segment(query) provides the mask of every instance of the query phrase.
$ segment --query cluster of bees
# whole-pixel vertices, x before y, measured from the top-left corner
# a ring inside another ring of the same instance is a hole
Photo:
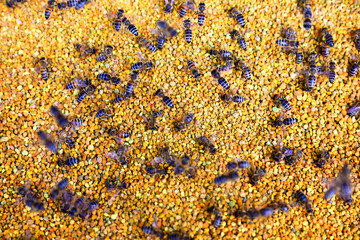
[[[217,60],[216,67],[210,72],[213,78],[226,92],[221,95],[220,99],[228,104],[232,102],[241,103],[245,101],[244,97],[230,91],[230,83],[220,74],[231,69],[240,70],[245,79],[250,80],[252,76],[250,68],[242,59],[236,59],[229,50],[222,49],[210,49],[209,54]],[[177,36],[179,31],[161,19],[156,22],[156,29],[149,29],[150,34],[155,35],[156,45],[144,36],[140,35],[135,25],[126,17],[122,9],[118,9],[116,14],[110,14],[115,31],[126,29],[137,38],[138,44],[151,52],[163,49],[166,42]],[[199,155],[193,162],[188,155],[177,156],[170,153],[170,148],[166,145],[161,151],[160,157],[154,158],[144,170],[151,175],[167,175],[171,166],[175,175],[185,174],[189,179],[195,176]],[[65,178],[54,187],[50,194],[50,199],[61,202],[61,210],[72,217],[78,216],[84,219],[94,211],[100,204],[96,201],[92,201],[84,197],[80,197],[75,200],[73,192],[66,190],[69,180]],[[50,111],[60,129],[56,142],[47,132],[39,130],[37,134],[42,144],[53,153],[57,153],[57,144],[63,142],[70,148],[75,146],[73,135],[76,128],[81,127],[84,122],[82,118],[67,119],[56,106],[51,106]],[[266,174],[266,169],[254,167],[249,161],[236,161],[227,162],[226,168],[227,172],[215,178],[213,183],[218,185],[240,180],[238,171],[242,169],[248,169],[248,174],[251,184],[256,185]],[[327,65],[320,66],[317,61],[318,55],[315,51],[307,55],[307,68],[298,73],[307,77],[304,91],[312,91],[315,87],[317,75],[327,75],[331,84],[335,79],[335,62],[329,60]],[[135,63],[131,66],[129,79],[123,92],[115,96],[112,103],[117,104],[135,96],[134,91],[136,84],[139,80],[141,72],[145,72],[154,68],[154,64],[145,58],[138,52],[140,62]],[[345,164],[339,176],[334,180],[327,183],[328,189],[323,197],[328,200],[338,193],[345,202],[350,203],[353,189],[351,185],[350,168]],[[275,42],[288,54],[294,55],[296,64],[302,63],[305,58],[305,54],[296,37],[296,32],[290,27],[284,30],[283,37]],[[276,211],[289,212],[289,206],[281,200],[262,208],[245,210],[238,209],[234,213],[235,218],[248,218],[252,220],[259,217],[267,217],[273,215]],[[122,166],[130,161],[130,148],[123,145],[122,139],[130,137],[131,133],[127,131],[120,131],[115,128],[109,128],[107,134],[121,145],[116,152],[107,152],[104,156],[118,161]],[[114,46],[106,45],[100,53],[93,47],[78,43],[74,47],[80,54],[80,58],[89,57],[95,54],[97,62],[103,62],[110,59],[115,63]],[[286,164],[293,165],[302,158],[302,151],[284,146],[280,137],[273,156],[274,161],[279,162],[284,160]],[[274,122],[274,127],[281,127],[284,133],[284,127],[297,123],[298,119],[291,117],[285,118],[285,112],[291,110],[291,106],[284,96],[276,95],[273,98],[276,106],[280,108],[279,116]],[[88,79],[76,78],[66,85],[66,89],[81,89],[76,101],[80,104],[86,96],[93,97],[97,86]],[[330,53],[329,49],[334,46],[334,39],[327,28],[322,28],[319,35],[319,54],[328,59]],[[49,18],[52,11],[56,6],[60,9],[75,7],[78,11],[90,0],[69,0],[65,2],[58,3],[54,0],[49,0],[45,15],[45,19]],[[25,204],[33,210],[44,210],[44,204],[39,201],[37,196],[27,187],[19,187],[19,194],[23,197]],[[204,152],[216,153],[214,137],[199,136],[195,141],[203,147]],[[312,26],[312,14],[310,1],[299,1],[303,5],[304,15],[304,28],[308,31]],[[107,191],[118,190],[109,203],[124,189],[128,187],[128,183],[116,180],[106,180]],[[157,131],[159,127],[156,119],[163,116],[162,111],[153,111],[148,118],[144,118],[148,130]],[[50,61],[43,57],[36,61],[41,76],[44,81],[49,79]],[[152,235],[162,239],[166,235],[159,229],[156,216],[152,226],[144,225],[142,230],[145,234]],[[305,208],[308,213],[314,212],[307,196],[299,189],[294,194],[297,203]],[[118,85],[122,82],[112,70],[112,73],[101,72],[96,76],[97,80]],[[174,123],[174,129],[180,132],[191,124],[194,119],[194,113],[187,113],[181,120]],[[245,37],[247,30],[242,33],[238,30],[231,30],[231,36],[245,52],[247,48]],[[237,7],[232,7],[228,13],[243,29],[246,25],[244,15]],[[189,10],[193,12],[196,8],[194,0],[186,0],[179,6],[179,17],[184,17]],[[175,108],[172,100],[161,88],[152,95],[158,97],[168,108]],[[215,205],[206,210],[215,216],[214,227],[219,228],[223,220],[222,213]],[[183,23],[186,43],[191,43],[192,39],[191,19],[185,19]],[[330,158],[329,152],[323,149],[314,164],[322,168]],[[201,72],[194,61],[188,59],[187,66],[193,77],[197,79],[201,77]],[[95,118],[110,118],[113,114],[113,110],[108,107],[102,107],[95,114]],[[80,161],[75,157],[61,158],[58,162],[59,166],[72,166]],[[198,23],[201,27],[205,21],[205,4],[201,2],[198,6]],[[359,66],[359,61],[354,57],[349,70],[349,76],[356,76]],[[166,239],[192,239],[185,233],[179,232],[168,235]],[[348,116],[358,116],[360,111],[360,103],[357,103],[348,110]],[[175,9],[173,0],[165,0],[164,12],[171,13]],[[356,30],[353,34],[353,40],[360,51],[360,30]],[[21,1],[13,1],[7,0],[7,5],[11,7]]]

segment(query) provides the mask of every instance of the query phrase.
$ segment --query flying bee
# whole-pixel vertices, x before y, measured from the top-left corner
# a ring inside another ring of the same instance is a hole
[[[94,48],[88,47],[90,46],[83,45],[79,43],[78,42],[75,46],[75,48],[80,54],[80,58],[87,56],[90,56],[96,53],[96,49]]]
[[[110,45],[106,45],[104,48],[104,50],[99,54],[101,55],[97,56],[97,61],[100,62],[106,61],[107,59],[113,56],[112,53],[114,49],[114,47]]]
[[[139,45],[147,49],[152,52],[156,52],[157,49],[156,48],[153,43],[148,40],[145,37],[141,36],[143,37],[139,37],[138,41]]]
[[[46,8],[45,11],[44,15],[46,19],[49,19],[51,14],[51,13],[55,7],[56,3],[56,0],[49,0]]]
[[[315,161],[315,165],[319,167],[320,168],[322,168],[325,164],[325,163],[329,161],[330,157],[330,154],[327,150],[323,149],[319,155],[317,160]]]
[[[174,107],[174,104],[170,97],[164,95],[164,92],[160,89],[159,89],[152,95],[157,96],[162,99],[162,102],[169,107],[172,108]]]
[[[356,57],[352,55],[351,58],[351,60],[349,64],[349,75],[350,77],[355,76],[358,72],[360,64],[360,62]]]
[[[196,64],[191,60],[188,60],[187,63],[188,68],[192,73],[195,79],[196,77],[196,79],[200,78],[201,75],[200,74],[198,70],[200,69],[194,65]]]
[[[270,205],[274,210],[280,210],[286,213],[288,213],[290,209],[289,207],[290,206],[285,203],[286,202],[279,201],[275,202]]]
[[[207,209],[207,211],[208,213],[216,215],[215,216],[214,223],[214,227],[217,228],[219,228],[220,227],[223,220],[221,211],[216,207],[213,206]]]
[[[61,211],[64,213],[68,213],[68,209],[69,210],[71,206],[73,201],[73,196],[74,198],[73,193],[69,190],[65,190],[62,196],[62,204]]]
[[[357,30],[353,31],[352,38],[355,44],[356,49],[359,51],[360,51],[360,29],[355,29]]]
[[[171,13],[173,11],[174,7],[173,5],[174,5],[175,0],[165,0],[165,4],[164,11],[167,13]]]
[[[62,192],[64,191],[68,184],[69,180],[68,178],[65,178],[61,180],[52,190],[49,195],[50,199],[52,199],[54,201],[60,197],[62,196]]]
[[[230,17],[234,18],[241,27],[245,27],[245,20],[243,14],[241,13],[240,12],[237,8],[233,7],[229,10],[229,13]]]
[[[216,151],[213,141],[206,137],[204,136],[202,136],[196,139],[196,140],[199,144],[204,146],[204,150],[210,150],[208,151],[212,154],[214,154]]]
[[[182,174],[184,172],[188,165],[190,160],[190,157],[189,156],[185,154],[182,158],[176,158],[174,170],[174,173],[177,175]]]
[[[170,27],[168,23],[166,21],[162,20],[158,20],[156,24],[158,27],[158,29],[149,29],[149,30],[151,34],[155,34],[157,37],[157,44],[156,44],[158,49],[162,49],[166,41],[172,39],[170,38],[177,37],[178,35],[178,33],[176,29],[172,27]]]
[[[239,60],[235,62],[235,69],[237,70],[241,70],[244,77],[248,80],[250,80],[252,76],[251,72],[250,67],[248,67],[246,63],[241,60]]]
[[[28,180],[24,187],[20,187],[18,188],[18,192],[21,196],[21,199],[24,201],[25,205],[31,208],[31,211],[43,211],[45,210],[44,205],[39,199],[37,195],[31,190],[29,185],[30,185],[29,181]]]
[[[183,117],[181,121],[176,121],[174,125],[175,125],[175,129],[179,132],[181,131],[188,125],[192,122],[194,118],[194,114],[193,113],[189,113],[187,114]]]
[[[144,225],[142,228],[142,230],[145,234],[158,237],[158,238],[163,239],[165,236],[165,234],[160,230],[158,220],[156,216],[157,215],[154,215],[154,219],[151,225],[152,226]]]
[[[73,81],[66,85],[66,89],[71,89],[84,88],[88,86],[90,82],[89,79],[83,79],[75,78],[74,81]]]
[[[116,153],[114,152],[108,152],[104,155],[117,161],[122,165],[126,165],[127,164],[130,157],[127,152],[132,148],[124,147],[126,146],[121,146]]]
[[[280,96],[281,95],[275,94],[273,98],[275,103],[277,106],[281,106],[284,110],[289,111],[291,110],[291,105],[285,98]]]
[[[46,148],[53,152],[53,153],[57,153],[57,148],[55,143],[49,135],[43,131],[42,132],[41,130],[37,132],[37,134],[42,144],[46,146]]]
[[[245,39],[245,34],[249,32],[251,30],[247,29],[243,32],[245,33],[240,33],[238,30],[234,30],[230,32],[230,34],[233,40],[235,40],[239,45],[242,49],[246,51],[247,47]]]
[[[279,162],[285,159],[285,158],[293,155],[293,150],[287,147],[284,147],[283,144],[282,139],[280,136],[277,141],[277,144],[275,148],[275,152],[272,157],[276,162]]]
[[[242,161],[234,160],[236,161],[231,161],[226,164],[226,168],[229,170],[233,170],[249,168],[251,164],[249,161]]]
[[[330,47],[333,47],[334,45],[334,41],[332,36],[327,28],[322,28],[320,32],[320,39],[324,39],[326,44]]]
[[[285,157],[285,163],[290,165],[294,165],[295,164],[299,161],[301,160],[303,154],[301,150],[300,149],[296,149],[293,153],[292,155]]]
[[[347,114],[348,116],[353,117],[353,116],[357,117],[359,115],[360,109],[360,102],[356,102],[355,104],[348,109]]]
[[[353,188],[351,182],[350,173],[351,175],[351,170],[347,164],[345,163],[341,171],[336,179],[332,181],[327,183],[328,187],[328,189],[325,193],[325,197],[324,195],[325,200],[329,200],[330,199],[337,193],[339,193],[341,198],[347,203],[351,203],[352,202],[352,198]]]
[[[35,69],[38,71],[39,71],[43,80],[47,81],[49,77],[49,68],[48,68],[50,64],[49,60],[44,57],[43,57],[38,60],[36,60],[36,65],[38,65],[39,66]]]
[[[295,193],[295,197],[297,200],[299,202],[304,205],[306,210],[308,213],[312,213],[313,212],[313,208],[312,208],[311,204],[306,196],[301,190],[297,190]]]
[[[199,26],[202,26],[204,24],[205,18],[205,12],[206,8],[205,7],[205,3],[201,2],[199,3],[198,12],[198,22]]]
[[[119,182],[118,178],[117,176],[115,180],[107,180],[105,184],[105,185],[108,190],[106,191],[113,191],[117,189],[120,190],[122,190],[128,187],[129,184],[124,181],[120,183]]]
[[[185,33],[185,39],[187,43],[190,43],[192,40],[192,34],[191,23],[189,19],[185,20],[184,19],[184,23],[183,25]]]
[[[261,179],[266,173],[266,170],[262,168],[256,168],[252,165],[250,169],[249,167],[248,173],[251,185],[257,185],[258,183]]]
[[[194,0],[186,0],[185,2],[180,5],[179,15],[181,18],[185,16],[185,15],[189,9],[192,11],[195,9],[195,4]]]
[[[65,117],[58,108],[59,107],[57,107],[53,105],[53,106],[50,107],[50,111],[51,115],[55,118],[56,122],[60,127],[65,128],[67,127],[69,123],[67,118]]]

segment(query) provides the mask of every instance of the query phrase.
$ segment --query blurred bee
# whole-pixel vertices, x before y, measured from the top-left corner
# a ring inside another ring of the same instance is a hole
[[[250,31],[247,28],[242,35],[238,30],[234,30],[230,32],[230,34],[232,38],[232,39],[236,40],[236,41],[242,49],[246,51],[247,48],[245,38],[245,34]]]
[[[359,51],[360,51],[360,29],[358,29],[354,31],[352,35],[353,40],[355,44],[356,49]]]
[[[61,211],[64,213],[68,213],[68,209],[69,210],[71,206],[73,201],[73,197],[74,197],[72,192],[69,190],[65,190],[62,197],[62,204]]]
[[[180,232],[172,233],[169,235],[168,235],[167,239],[170,240],[193,240],[193,238],[190,238],[187,233],[186,233],[182,231]]]
[[[67,118],[65,117],[58,108],[59,107],[57,107],[53,105],[53,106],[50,107],[50,111],[51,115],[55,118],[56,122],[60,127],[65,128],[67,127],[69,123]]]
[[[234,94],[224,94],[220,96],[220,99],[225,102],[228,104],[226,105],[228,105],[233,102],[236,103],[241,103],[245,101],[245,98],[241,96]]]
[[[204,24],[205,18],[205,12],[206,8],[205,7],[205,3],[201,2],[199,3],[198,12],[198,22],[199,26],[202,26]]]
[[[312,24],[312,15],[311,4],[310,0],[306,0],[305,2],[304,11],[304,23],[303,25],[306,30],[309,30],[311,28]]]
[[[320,39],[324,39],[325,43],[330,47],[333,47],[334,45],[334,41],[332,36],[329,32],[328,28],[322,28],[320,32]]]
[[[184,19],[184,24],[185,38],[186,42],[189,43],[192,41],[192,34],[191,23],[189,19],[185,20]]]
[[[125,165],[127,164],[130,157],[128,153],[128,151],[132,148],[126,147],[122,145],[115,154],[115,152],[108,152],[104,155],[107,157],[114,159],[120,163],[121,165]]]
[[[149,29],[150,33],[157,35],[157,48],[161,50],[163,47],[166,41],[171,39],[171,38],[179,36],[178,35],[178,33],[176,29],[172,27],[169,26],[167,22],[162,20],[158,20],[157,23],[158,29]]]
[[[250,179],[250,183],[253,185],[257,185],[258,183],[261,179],[266,173],[266,170],[262,168],[257,169],[253,166],[252,165],[250,169],[249,167],[248,174]]]
[[[158,130],[159,127],[157,123],[156,122],[156,118],[164,116],[162,115],[164,114],[160,111],[156,111],[158,112],[153,112],[150,117],[149,119],[144,117],[144,119],[147,124],[147,129],[150,130],[154,130],[154,131]]]
[[[107,180],[105,184],[105,185],[107,189],[107,191],[122,190],[128,187],[128,183],[127,183],[124,181],[120,183],[119,182],[118,178],[117,176],[115,180]]]
[[[301,160],[303,154],[301,150],[300,149],[296,149],[294,153],[293,151],[293,154],[289,156],[285,157],[285,163],[290,165],[294,165],[295,164],[299,161]]]
[[[195,4],[194,0],[186,0],[185,2],[180,5],[179,15],[181,18],[185,16],[185,15],[189,9],[192,11],[195,9]]]
[[[175,0],[165,0],[165,6],[164,10],[166,13],[170,13],[172,12],[174,7],[173,7]]]
[[[235,62],[235,69],[237,70],[241,70],[242,72],[242,73],[247,80],[250,80],[252,76],[250,68],[241,60],[239,60]]]
[[[214,49],[210,49],[212,50],[209,50],[209,53],[210,55],[220,57],[224,59],[230,58],[232,54],[231,53],[230,51],[222,49],[218,50]]]
[[[103,48],[105,49],[99,54],[101,55],[97,56],[97,61],[100,62],[106,61],[109,57],[112,57],[112,53],[114,49],[113,46],[109,45],[107,45]]]
[[[322,168],[325,164],[330,158],[330,154],[327,150],[323,149],[319,155],[317,160],[315,160],[315,165],[319,167],[320,168]]]
[[[324,195],[325,200],[329,200],[330,199],[337,193],[339,193],[341,197],[346,203],[350,203],[353,201],[352,198],[353,187],[352,187],[350,178],[351,170],[347,164],[345,162],[345,164],[340,173],[336,179],[328,183],[327,182],[328,188],[328,189],[325,193],[325,197]]]
[[[90,46],[83,45],[79,43],[78,42],[75,46],[75,48],[80,54],[80,58],[84,57],[85,56],[90,56],[96,53],[96,49],[94,48],[88,47]]]
[[[71,89],[84,88],[88,86],[90,82],[89,79],[83,79],[75,78],[74,81],[73,81],[66,85],[66,89]]]
[[[181,131],[188,125],[192,122],[194,118],[194,114],[193,113],[189,113],[187,114],[183,117],[181,121],[176,121],[174,125],[175,125],[175,129],[179,132]]]
[[[140,46],[141,46],[148,49],[148,50],[152,52],[156,52],[157,49],[156,48],[153,43],[152,43],[144,37],[142,36],[143,37],[139,37],[138,41]]]
[[[131,70],[149,70],[153,68],[154,66],[152,62],[148,60],[146,60],[143,54],[139,52],[137,52],[137,54],[140,60],[140,62],[135,63],[131,66]]]
[[[48,77],[49,71],[48,66],[50,65],[49,60],[44,57],[40,58],[40,59],[36,61],[36,64],[39,66],[35,69],[39,71],[40,71],[41,76],[43,80],[47,81],[49,76]]]
[[[165,95],[163,91],[164,90],[158,89],[153,95],[153,96],[157,96],[162,99],[162,102],[169,107],[172,108],[174,107],[173,101],[167,96],[165,96]]]
[[[216,207],[213,206],[207,209],[207,211],[208,213],[213,214],[215,215],[214,226],[215,228],[219,228],[221,225],[223,219],[222,216],[221,211]]]
[[[293,150],[287,147],[284,147],[283,144],[282,139],[280,136],[277,141],[277,146],[276,144],[275,152],[272,157],[276,162],[279,162],[283,160],[288,157],[293,155]]]
[[[196,139],[198,143],[204,146],[204,150],[210,150],[208,151],[212,154],[214,154],[216,151],[213,141],[208,138],[204,136],[202,136]]]
[[[200,74],[198,70],[199,68],[196,67],[194,62],[192,60],[188,60],[187,63],[188,68],[191,72],[192,70],[192,73],[195,79],[196,77],[196,79],[200,78],[201,75]]]
[[[291,110],[291,106],[289,102],[283,97],[279,96],[281,95],[276,94],[273,98],[275,103],[277,106],[281,106],[284,110],[289,111]]]
[[[234,171],[231,171],[231,172],[224,174],[221,175],[215,178],[214,181],[215,184],[222,184],[230,182],[236,181],[240,178],[238,172]]]
[[[276,202],[272,204],[271,203],[271,207],[275,210],[280,210],[284,212],[288,213],[290,209],[288,205],[285,203],[281,201],[278,201]]]
[[[118,9],[118,10],[115,17],[114,23],[114,27],[116,31],[119,31],[121,27],[121,19],[122,21],[124,11],[122,9]]]
[[[306,196],[301,190],[297,190],[295,193],[295,198],[296,198],[299,203],[300,201],[300,203],[305,205],[305,208],[308,213],[312,213],[313,211],[313,209],[307,197]]]
[[[185,154],[182,158],[175,158],[175,162],[174,173],[177,175],[182,174],[184,172],[188,165],[190,160],[190,158],[189,156]]]
[[[53,153],[57,153],[57,148],[55,143],[48,134],[43,131],[42,132],[41,130],[37,132],[37,134],[42,144],[46,146],[46,148],[53,152]]]
[[[354,76],[358,73],[360,62],[355,56],[352,56],[351,59],[349,66],[349,75],[350,77]]]
[[[110,74],[103,72],[104,73],[100,73],[97,75],[97,79],[104,81],[106,81],[106,82],[110,80],[111,76],[110,78]]]
[[[166,163],[170,166],[175,166],[175,161],[176,163],[177,158],[174,154],[170,154],[170,147],[168,146],[166,146],[162,149],[161,154],[162,158],[157,158],[156,161],[162,163]]]
[[[25,205],[31,208],[31,211],[43,211],[45,210],[44,205],[38,198],[38,196],[32,191],[28,185],[29,185],[29,182],[27,182],[24,187],[19,187],[18,192],[22,197],[25,203]]]
[[[237,8],[233,7],[229,10],[229,13],[230,17],[234,18],[241,27],[244,27],[245,25],[245,20],[243,14],[241,14],[239,10]]]
[[[236,161],[231,161],[226,164],[226,168],[229,170],[235,170],[249,168],[251,165],[252,164],[248,161],[244,161],[234,160]]]
[[[64,178],[56,185],[55,186],[52,190],[49,195],[50,199],[52,199],[54,201],[61,197],[64,191],[68,184],[69,180],[68,178]]]
[[[358,117],[360,110],[360,102],[356,102],[352,107],[351,106],[347,112],[347,115],[351,117],[356,116],[354,117]]]
[[[78,2],[78,0],[67,0],[67,2],[66,2],[68,7],[71,8],[71,7],[75,7]]]
[[[12,8],[16,6],[16,5],[20,3],[25,2],[25,0],[4,0],[4,3],[8,6],[6,7]]]
[[[46,19],[49,19],[52,11],[53,11],[54,8],[56,4],[56,0],[48,0],[47,6],[45,10],[45,13],[44,14]],[[9,2],[8,0],[7,2]],[[13,2],[15,2],[14,0]]]
[[[165,236],[165,234],[160,230],[157,217],[154,214],[154,221],[153,221],[151,226],[144,225],[142,228],[142,230],[145,234],[155,236],[161,239],[163,239]]]
[[[84,122],[85,121],[81,118],[77,118],[73,119],[71,122],[70,120],[70,125],[74,127],[78,127],[82,126],[82,125]]]
[[[70,137],[65,139],[65,143],[67,147],[72,148],[75,146],[75,141],[71,138]]]
[[[108,118],[112,116],[113,114],[112,110],[108,108],[100,108],[102,109],[98,110],[95,116],[97,118],[101,118],[103,117]]]

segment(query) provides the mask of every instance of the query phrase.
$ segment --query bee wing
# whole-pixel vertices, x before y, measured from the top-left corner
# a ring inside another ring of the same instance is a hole
[[[148,28],[150,34],[158,35],[159,34],[163,32],[159,29],[153,28]]]
[[[119,191],[115,193],[110,199],[108,203],[109,206],[111,206],[113,202],[119,194],[121,191]]]
[[[212,144],[215,144],[215,138],[216,138],[219,131],[217,130],[213,135],[212,133],[210,140]]]
[[[160,163],[165,163],[165,159],[164,159],[160,157],[155,157],[151,162],[152,164],[155,163],[159,164]]]
[[[152,223],[152,227],[157,231],[159,231],[160,227],[159,228],[159,223],[158,219],[154,213],[154,219]]]
[[[117,160],[119,159],[119,156],[114,152],[108,152],[104,155],[107,157]]]
[[[144,54],[138,51],[137,50],[137,55],[140,61],[145,61],[145,58]]]

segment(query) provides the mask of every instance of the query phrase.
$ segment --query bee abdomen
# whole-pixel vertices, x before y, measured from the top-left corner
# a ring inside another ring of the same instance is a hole
[[[356,62],[352,62],[354,63],[351,63],[349,71],[349,76],[351,77],[356,75],[359,69],[359,64]]]
[[[116,18],[114,22],[114,27],[116,31],[119,31],[121,27],[121,19],[120,18]]]
[[[283,122],[285,125],[291,125],[296,123],[297,121],[298,123],[298,119],[294,118],[285,118]]]
[[[295,194],[297,200],[302,203],[306,203],[308,200],[304,193],[302,191],[298,190]]]
[[[330,46],[331,47],[335,46],[334,45],[334,43],[333,38],[331,34],[326,34],[325,37],[326,44]]]
[[[245,20],[243,15],[239,13],[239,14],[236,15],[236,19],[238,23],[241,27],[244,27],[245,25]]]
[[[185,4],[182,4],[181,6],[179,15],[181,18],[184,17],[187,11],[187,8]]]
[[[133,35],[138,36],[138,31],[136,27],[134,26],[136,25],[130,24],[128,27],[128,29]]]
[[[97,57],[97,61],[100,62],[106,61],[107,60],[107,56],[105,55],[101,55]]]
[[[174,105],[171,99],[167,96],[163,97],[162,101],[168,106],[171,108],[175,107],[174,106]]]
[[[97,75],[97,77],[99,80],[108,81],[110,80],[110,75],[106,73],[101,73]]]
[[[245,101],[245,98],[241,96],[237,95],[236,94],[233,98],[233,102],[237,103],[241,103]]]
[[[309,30],[311,28],[312,24],[311,19],[309,18],[307,18],[304,20],[304,24],[303,25],[306,30]]]
[[[79,0],[75,7],[76,10],[79,10],[84,7],[88,0]]]
[[[73,7],[77,4],[77,0],[68,0],[67,3],[68,7]]]
[[[282,99],[280,102],[281,106],[285,109],[289,111],[290,109],[291,111],[291,106],[289,102],[285,99]]]
[[[194,114],[190,113],[191,114],[187,114],[185,118],[184,119],[184,120],[187,124],[191,122],[192,122],[192,121],[194,118]]]
[[[135,87],[134,83],[132,82],[128,82],[126,86],[125,90],[127,94],[131,94],[133,91]]]
[[[41,71],[41,75],[42,79],[46,81],[47,79],[48,81],[48,73],[46,69],[42,69]]]
[[[286,47],[289,46],[289,41],[286,39],[278,39],[277,41],[276,39],[276,44],[282,47]]]
[[[105,109],[100,109],[96,114],[96,118],[100,118],[104,116],[105,114]]]
[[[136,63],[131,66],[131,70],[135,70],[143,68],[143,63],[142,62],[138,62]]]
[[[249,68],[245,68],[244,70],[244,74],[246,79],[250,80],[252,75],[251,76],[251,72]]]
[[[167,40],[163,37],[159,37],[157,40],[157,48],[161,50],[163,47],[165,43],[165,40]]]
[[[222,77],[218,79],[218,83],[225,89],[229,89],[229,85],[225,78]]]
[[[304,57],[302,52],[297,52],[296,59],[296,64],[300,64],[303,60],[303,56]]]
[[[115,84],[119,84],[121,81],[121,79],[117,77],[112,77],[111,80],[112,83]]]
[[[335,71],[331,70],[329,72],[329,82],[332,84],[334,82],[336,75]]]
[[[117,95],[114,99],[114,103],[118,103],[124,100],[124,98],[122,94]]]
[[[49,19],[50,16],[53,8],[51,6],[47,6],[47,7],[45,11],[45,18],[48,19]]]
[[[77,98],[77,102],[80,103],[84,100],[86,96],[86,92],[85,91],[81,91],[78,96]]]
[[[214,227],[217,228],[221,226],[222,221],[222,217],[220,216],[216,216],[214,223]]]
[[[308,77],[307,86],[309,90],[310,88],[310,90],[314,88],[316,83],[316,77],[315,75],[311,75]]]
[[[120,132],[119,135],[120,138],[127,138],[131,136],[131,133],[129,132]]]
[[[146,234],[153,234],[154,232],[153,228],[149,226],[144,226],[143,228],[142,226],[142,231]]]
[[[81,118],[78,118],[74,119],[72,122],[71,120],[71,125],[75,127],[80,127],[84,122],[85,121]]]
[[[246,51],[246,42],[244,38],[240,38],[238,41],[239,44],[242,49]]]
[[[72,166],[76,164],[77,162],[78,164],[79,159],[74,157],[70,157],[72,158],[68,158],[64,163],[65,165]]]
[[[190,43],[192,40],[192,30],[190,29],[185,29],[185,38],[187,43]]]
[[[205,18],[205,14],[200,12],[198,15],[198,22],[199,26],[202,26],[204,24]]]

